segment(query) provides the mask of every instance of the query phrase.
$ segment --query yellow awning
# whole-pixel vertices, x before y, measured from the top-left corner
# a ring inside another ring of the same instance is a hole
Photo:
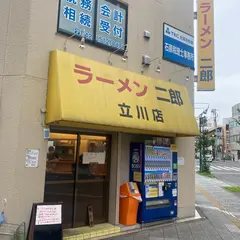
[[[87,128],[140,133],[158,135],[162,134],[176,136],[195,136],[199,133],[193,110],[186,88],[172,83],[155,79],[113,67],[64,52],[56,50],[50,53],[49,77],[48,82],[47,101],[46,124],[55,124],[77,126]]]

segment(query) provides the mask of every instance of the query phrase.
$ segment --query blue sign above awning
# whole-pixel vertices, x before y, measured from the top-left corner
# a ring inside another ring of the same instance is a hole
[[[163,27],[164,31],[163,38],[163,59],[167,60],[174,63],[194,69],[194,37],[184,32],[169,25],[165,23],[164,23]]]

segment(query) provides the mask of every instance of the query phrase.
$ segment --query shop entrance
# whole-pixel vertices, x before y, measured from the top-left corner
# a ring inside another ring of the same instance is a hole
[[[50,138],[48,142],[48,148],[46,168],[45,191],[44,198],[44,202],[63,202],[63,227],[66,228],[78,227],[88,225],[88,213],[87,209],[90,204],[93,208],[94,220],[95,224],[103,223],[108,221],[108,206],[109,176],[110,154],[110,136],[89,135],[54,132],[50,134]]]

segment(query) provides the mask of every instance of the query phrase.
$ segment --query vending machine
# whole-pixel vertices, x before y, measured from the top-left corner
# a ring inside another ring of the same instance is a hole
[[[139,207],[138,212],[138,223],[144,223],[165,220],[177,217],[177,198],[178,192],[177,188],[178,184],[177,181],[178,177],[177,166],[177,152],[173,147],[167,146],[163,146],[163,144],[156,144],[155,141],[147,141],[144,143],[131,143],[130,160],[130,181],[136,182],[142,197],[142,202]]]

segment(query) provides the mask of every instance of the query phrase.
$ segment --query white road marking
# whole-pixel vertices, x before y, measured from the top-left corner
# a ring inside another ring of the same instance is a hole
[[[211,166],[211,168],[213,168],[214,170],[214,168],[218,170],[234,171],[240,171],[240,168],[233,167],[219,166]]]
[[[240,168],[236,167],[221,166],[217,165],[219,166],[215,165],[214,166],[212,165],[211,164],[210,169],[213,171],[217,171],[215,170],[220,171],[230,171],[234,172],[232,171],[240,172]],[[195,166],[196,171],[200,169],[200,166],[198,165]]]
[[[231,167],[232,169],[236,171],[240,171],[240,168],[235,167]]]
[[[222,170],[222,169],[217,166],[210,166],[211,169]]]
[[[230,171],[224,167],[218,166],[217,167],[221,169],[219,170],[223,170]]]
[[[233,169],[229,167],[224,167],[227,169],[225,170],[232,171],[233,171]]]

